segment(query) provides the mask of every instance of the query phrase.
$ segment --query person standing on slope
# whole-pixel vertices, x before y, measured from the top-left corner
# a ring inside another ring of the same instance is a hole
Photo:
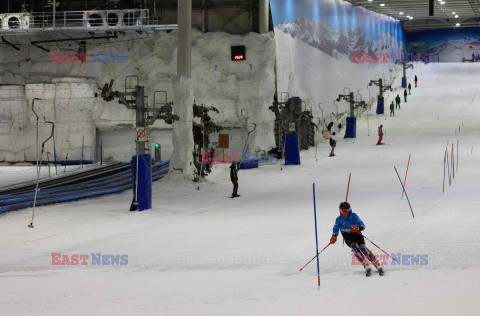
[[[369,249],[365,245],[365,240],[361,233],[361,231],[365,230],[365,225],[356,213],[352,212],[350,204],[347,202],[342,202],[339,207],[341,214],[336,219],[335,224],[333,227],[333,233],[329,243],[333,244],[336,242],[339,231],[340,231],[346,243],[351,249],[354,254],[361,263],[366,271],[366,275],[370,276],[371,272],[371,268],[368,263],[369,260],[378,271],[380,275],[384,274],[383,268]]]
[[[239,166],[238,166],[236,161],[233,161],[230,167],[230,174],[231,180],[233,184],[233,192],[231,198],[239,197],[240,195],[237,194],[238,190],[238,176],[237,171],[239,170]]]
[[[398,93],[395,99],[396,104],[395,109],[398,109],[396,108],[400,109],[401,97],[400,99],[399,95]]]
[[[383,138],[383,125],[380,125],[378,129],[378,133],[379,137],[378,141],[376,145],[380,145],[382,144],[381,142]]]
[[[416,75],[415,75],[414,79],[415,85],[415,87],[417,87],[417,83],[418,79]]]
[[[333,132],[330,137],[330,141],[331,151],[329,157],[331,157],[335,156],[334,151],[334,150],[336,146],[336,140],[335,136],[336,134],[337,133]]]
[[[409,95],[411,95],[411,89],[412,87],[410,83],[408,85]]]
[[[393,113],[393,116],[395,116],[394,111],[394,102],[392,101],[390,105],[390,115],[391,117]]]
[[[404,92],[404,99],[406,103],[407,101],[407,89],[405,89]]]

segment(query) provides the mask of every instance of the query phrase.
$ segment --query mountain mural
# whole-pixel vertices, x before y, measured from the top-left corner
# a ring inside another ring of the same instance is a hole
[[[292,23],[281,23],[275,28],[277,32],[280,31],[288,34],[293,38],[311,46],[337,59],[351,59],[351,51],[359,51],[371,54],[374,52],[388,52],[392,55],[396,55],[400,56],[400,53],[403,49],[403,41],[399,45],[395,37],[387,33],[381,32],[377,40],[367,40],[363,29],[353,29],[346,31],[338,31],[316,20],[312,20],[305,18],[298,18]]]

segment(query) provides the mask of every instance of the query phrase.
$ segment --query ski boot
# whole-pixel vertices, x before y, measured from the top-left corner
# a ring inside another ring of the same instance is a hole
[[[382,266],[380,264],[376,264],[375,267],[379,273],[380,276],[383,276],[384,275],[384,271]]]
[[[366,271],[366,275],[367,277],[371,275],[371,270],[372,270],[370,266],[369,267],[368,263],[364,263],[363,266]]]

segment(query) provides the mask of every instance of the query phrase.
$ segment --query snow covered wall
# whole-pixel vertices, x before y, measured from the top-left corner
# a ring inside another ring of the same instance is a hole
[[[175,99],[171,80],[176,73],[176,31],[151,34],[119,35],[117,40],[87,42],[88,63],[52,63],[52,55],[28,44],[39,39],[31,35],[8,38],[22,49],[18,52],[6,45],[0,45],[0,161],[16,161],[31,160],[35,155],[35,125],[31,105],[32,99],[36,97],[42,98],[38,105],[41,110],[41,121],[44,115],[57,123],[55,136],[57,155],[64,159],[67,154],[69,159],[79,159],[83,138],[85,147],[90,149],[84,159],[96,159],[100,141],[96,135],[111,135],[104,140],[104,158],[127,161],[134,155],[135,123],[134,111],[127,109],[116,101],[104,102],[100,96],[95,96],[104,84],[114,78],[113,90],[124,91],[126,75],[138,75],[140,85],[144,85],[151,105],[154,91],[162,90],[168,92],[168,102]],[[273,34],[263,34],[252,33],[242,36],[223,33],[202,33],[194,29],[192,33],[192,85],[195,103],[218,107],[220,112],[216,118],[220,125],[229,128],[249,128],[251,123],[257,123],[257,130],[251,137],[250,151],[270,150],[274,145],[273,126],[274,115],[268,108],[272,102],[275,88],[274,73],[275,47]],[[230,46],[246,45],[247,60],[238,62],[231,61]],[[72,42],[46,45],[49,50],[72,54],[79,48]],[[152,129],[171,131],[171,126],[159,120]],[[115,131],[131,131],[131,137],[118,138],[110,137]],[[98,53],[103,56],[99,61],[90,55]],[[69,37],[79,37],[85,34],[68,33]],[[242,110],[248,120],[247,125],[240,114]],[[44,124],[45,131],[40,132],[47,133],[48,127]],[[123,58],[111,58],[120,54]],[[49,152],[53,153],[53,148],[47,148]],[[19,123],[23,129],[19,133]]]
[[[277,53],[277,77],[278,93],[288,92],[290,96],[298,96],[306,100],[313,112],[314,116],[321,117],[321,107],[326,118],[328,114],[347,111],[349,106],[346,102],[334,103],[339,94],[345,94],[348,89],[356,94],[361,94],[364,100],[375,98],[378,91],[375,87],[367,88],[369,81],[381,77],[386,81],[392,83],[400,68],[395,66],[395,61],[399,60],[404,50],[403,30],[399,22],[395,19],[353,6],[349,2],[338,0],[304,0],[292,1],[270,0],[275,30]]]
[[[476,55],[480,53],[480,28],[474,27],[472,28],[453,28],[428,31],[411,33],[406,33],[408,44],[409,52],[416,56],[427,55],[430,61],[443,62],[461,62],[465,59],[472,59],[472,54]]]

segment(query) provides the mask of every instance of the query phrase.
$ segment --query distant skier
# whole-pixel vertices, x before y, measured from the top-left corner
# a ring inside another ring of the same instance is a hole
[[[238,190],[238,176],[237,171],[239,170],[239,166],[238,166],[236,161],[233,161],[230,167],[230,174],[231,180],[233,184],[233,192],[231,198],[239,197],[240,195],[237,194]]]
[[[365,240],[361,233],[361,231],[365,230],[365,225],[356,213],[352,212],[350,204],[347,202],[342,202],[339,207],[341,215],[338,216],[333,227],[333,233],[329,243],[333,244],[336,242],[339,231],[340,231],[346,243],[351,249],[354,254],[361,263],[366,271],[366,275],[370,276],[371,272],[371,268],[368,263],[369,260],[377,269],[380,275],[384,274],[383,268],[369,249],[365,245]]]
[[[393,116],[395,116],[394,111],[394,106],[395,108],[394,103],[393,100],[390,105],[390,115],[391,117],[393,113]]]
[[[335,136],[336,134],[337,133],[333,132],[330,137],[330,141],[331,151],[329,157],[331,157],[335,156],[334,151],[334,150],[336,146],[336,140]]]
[[[407,101],[407,89],[405,89],[404,92],[404,99],[406,103]]]
[[[415,75],[414,79],[415,85],[416,88],[417,86],[418,79],[416,75]]]
[[[409,95],[411,95],[411,89],[412,87],[410,83],[408,85]]]
[[[475,56],[473,52],[472,55],[472,62],[475,62]]]
[[[400,99],[399,95],[398,93],[395,99],[396,104],[395,109],[398,109],[396,108],[400,109],[401,97]]]
[[[383,125],[380,125],[378,129],[378,133],[379,137],[377,144],[377,145],[381,145],[382,143],[381,144],[383,137]]]

